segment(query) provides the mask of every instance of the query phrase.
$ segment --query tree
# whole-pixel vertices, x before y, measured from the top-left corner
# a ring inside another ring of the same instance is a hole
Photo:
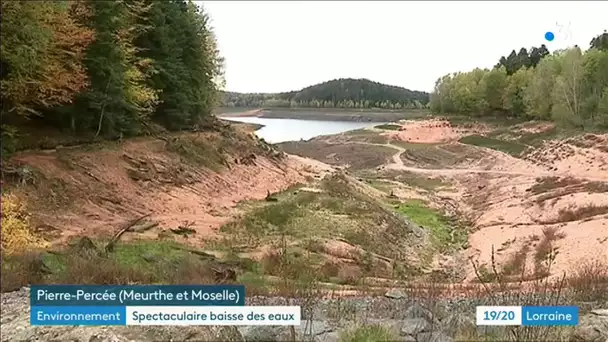
[[[508,75],[511,75],[515,73],[519,68],[518,59],[515,50],[511,50],[513,51],[507,56],[505,63],[506,70]]]
[[[476,69],[469,72],[462,72],[444,76],[436,81],[434,89],[431,94],[429,106],[435,113],[459,113],[471,115],[489,115],[505,110],[509,115],[556,121],[563,124],[585,127],[597,126],[608,127],[608,99],[606,93],[608,86],[608,52],[594,47],[583,53],[579,47],[556,51],[552,55],[543,44],[540,48],[533,47],[528,54],[523,47],[516,55],[514,51],[507,57],[502,57],[497,65],[491,70]],[[509,74],[509,70],[516,70],[513,74]]]
[[[606,87],[603,92],[603,94],[598,105],[598,114],[596,119],[597,121],[598,126],[605,128],[608,128],[608,87]]]
[[[551,98],[556,77],[558,73],[557,62],[555,57],[549,57],[541,60],[532,73],[531,76],[530,82],[524,93],[524,97],[525,111],[528,116],[538,119],[549,119],[551,115],[552,105],[552,100]]]
[[[493,68],[498,68],[504,66],[509,76],[513,74],[523,67],[536,67],[540,61],[545,57],[549,55],[549,51],[543,43],[540,48],[534,47],[531,48],[530,52],[525,48],[521,48],[517,54],[514,49],[507,58],[501,57],[498,64]]]
[[[512,116],[521,116],[525,114],[524,94],[529,84],[531,72],[525,68],[520,69],[510,77],[509,82],[505,90],[504,101],[504,107]]]
[[[536,67],[540,62],[541,60],[550,54],[548,50],[544,44],[539,48],[533,47],[530,52],[529,56],[530,62],[532,67]]]
[[[2,88],[3,112],[13,112],[27,116],[33,113],[41,115],[40,111],[49,109],[57,105],[71,103],[77,94],[88,85],[88,78],[82,63],[84,51],[93,39],[93,31],[81,25],[75,19],[75,15],[85,19],[90,13],[83,3],[76,1],[62,2],[40,1],[6,1],[1,3],[2,15],[1,46],[1,59],[10,71],[3,77]]]
[[[488,105],[488,109],[492,111],[501,111],[504,109],[503,104],[503,99],[506,87],[508,83],[506,68],[502,66],[500,68],[496,68],[486,73],[485,74],[482,80],[482,87],[484,90],[484,97]]]
[[[518,70],[523,67],[528,69],[531,65],[531,61],[529,57],[528,52],[526,48],[521,48],[517,56],[517,70]]]
[[[414,91],[405,88],[387,85],[365,79],[338,79],[318,84],[295,91],[284,93],[264,94],[261,106],[271,106],[274,102],[270,103],[270,99],[280,99],[290,101],[297,103],[310,103],[314,100],[318,100],[320,104],[320,108],[336,107],[349,108],[370,108],[374,107],[381,108],[403,108],[415,101],[425,104],[429,102],[429,94],[424,92]],[[222,103],[234,102],[237,97],[242,99],[253,95],[252,94],[222,93]]]
[[[458,73],[454,78],[453,82],[453,87],[450,92],[450,98],[454,105],[456,112],[461,113],[477,113],[485,111],[487,107],[487,102],[484,98],[484,90],[481,81],[483,78],[486,71],[480,69],[476,69],[468,73]]]
[[[608,51],[608,32],[605,30],[602,34],[595,37],[591,40],[590,44],[590,48],[593,49],[593,48],[604,51]]]
[[[140,56],[151,60],[155,72],[150,78],[149,86],[159,92],[160,102],[154,114],[155,120],[172,129],[180,129],[197,123],[204,117],[209,115],[217,100],[217,80],[221,79],[223,62],[217,49],[214,36],[209,26],[209,19],[203,9],[199,9],[194,3],[180,0],[152,2],[149,17],[151,29],[146,31],[137,41],[137,46],[141,48]],[[234,99],[235,106],[244,103],[250,105],[264,101],[258,97],[250,97],[246,99]]]
[[[582,94],[581,115],[592,122],[595,121],[595,113],[598,112],[598,107],[602,97],[604,88],[608,86],[608,50],[604,51],[597,49],[591,49],[584,54],[582,64],[583,73],[582,80]]]
[[[144,14],[145,9],[137,2],[124,0],[116,1],[98,1],[88,0],[93,12],[90,24],[91,28],[97,32],[95,41],[88,47],[85,61],[91,80],[91,86],[80,96],[78,106],[71,111],[71,125],[73,129],[77,126],[90,130],[94,130],[97,134],[103,133],[113,136],[127,134],[138,134],[142,123],[154,107],[156,100],[156,95],[153,90],[146,86],[147,79],[145,71],[150,61],[136,57],[137,49],[133,43],[142,28],[137,25],[138,18]]]
[[[552,109],[552,117],[558,121],[579,126],[583,123],[580,115],[581,105],[582,86],[583,76],[582,52],[580,48],[576,47],[564,52],[560,57],[562,73],[557,78],[553,93],[553,101],[554,105]]]

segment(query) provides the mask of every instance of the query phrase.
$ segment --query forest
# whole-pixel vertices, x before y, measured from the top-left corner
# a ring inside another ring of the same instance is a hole
[[[424,92],[410,90],[405,88],[383,84],[365,79],[350,79],[333,80],[307,87],[298,91],[272,94],[253,94],[225,92],[222,97],[222,107],[246,107],[250,108],[259,107],[308,108],[370,108],[393,109],[406,109],[425,108],[429,100],[429,94]]]
[[[30,126],[73,134],[86,134],[111,138],[141,134],[151,123],[172,130],[178,130],[196,125],[211,114],[218,99],[218,86],[222,80],[223,61],[216,47],[216,41],[205,11],[191,1],[179,0],[156,1],[150,0],[123,0],[113,1],[73,0],[69,1],[2,1],[1,6],[1,62],[2,132],[3,150],[19,135],[21,130]]]
[[[497,115],[530,119],[550,120],[569,126],[581,128],[608,128],[608,33],[605,31],[591,40],[589,48],[585,51],[578,46],[550,53],[545,46],[528,50],[523,47],[517,54],[514,49],[508,57],[503,56],[493,69],[477,69],[467,72],[452,73],[439,78],[430,97],[430,108],[437,113],[456,113],[474,116]]]

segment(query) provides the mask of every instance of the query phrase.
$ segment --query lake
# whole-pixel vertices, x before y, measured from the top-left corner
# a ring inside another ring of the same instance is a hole
[[[383,124],[382,122],[363,122],[341,121],[300,120],[296,119],[280,119],[252,117],[222,117],[222,119],[239,122],[260,124],[265,126],[256,131],[256,135],[269,143],[277,143],[291,141],[307,140],[318,136],[336,134],[344,132],[363,128],[372,127]]]

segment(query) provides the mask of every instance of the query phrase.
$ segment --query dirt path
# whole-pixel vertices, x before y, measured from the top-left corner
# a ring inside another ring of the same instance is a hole
[[[527,247],[530,251],[526,263],[526,269],[532,270],[535,266],[532,261],[534,252],[539,254],[536,241],[543,237],[546,229],[554,229],[563,237],[550,244],[559,252],[551,269],[551,276],[556,276],[564,272],[570,273],[583,263],[593,260],[608,262],[608,252],[604,243],[608,238],[608,217],[603,210],[608,204],[608,199],[601,191],[588,188],[576,189],[575,183],[594,182],[599,189],[608,183],[608,173],[600,172],[603,155],[586,151],[569,158],[566,166],[557,165],[565,153],[545,148],[538,151],[539,156],[556,157],[557,161],[540,163],[538,156],[526,159],[516,158],[502,152],[486,148],[465,146],[482,152],[479,157],[467,158],[454,165],[440,163],[433,168],[424,168],[417,165],[409,165],[408,159],[402,159],[404,153],[410,152],[407,147],[391,143],[377,143],[361,141],[346,141],[338,139],[334,143],[367,145],[390,148],[395,151],[378,170],[397,170],[433,176],[445,176],[454,179],[461,190],[445,195],[459,203],[459,213],[467,216],[477,229],[469,235],[469,248],[465,253],[465,259],[472,259],[483,265],[488,265],[494,258],[500,266],[509,263],[515,254]],[[549,185],[543,190],[539,178],[560,177],[564,185]],[[476,279],[473,269],[467,264],[465,283]],[[529,192],[534,185],[539,185],[536,192]],[[499,249],[495,256],[491,255],[494,247]],[[594,209],[596,213],[583,214]],[[448,152],[460,148],[448,148]]]
[[[556,176],[565,177],[574,176],[569,173],[558,173],[554,171],[539,172],[537,169],[532,172],[524,172],[500,170],[492,170],[472,169],[468,168],[462,169],[430,169],[413,167],[405,165],[401,158],[402,154],[406,152],[405,148],[389,143],[383,144],[364,142],[345,142],[348,144],[356,144],[387,147],[398,151],[391,157],[392,162],[384,165],[384,169],[408,171],[410,172],[450,176],[451,175],[482,174],[504,175],[515,176],[542,177]],[[576,176],[577,178],[592,181],[608,181],[608,175],[605,177]]]

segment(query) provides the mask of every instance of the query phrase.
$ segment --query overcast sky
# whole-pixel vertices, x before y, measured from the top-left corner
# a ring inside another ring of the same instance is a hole
[[[336,78],[363,78],[416,90],[431,91],[437,78],[450,72],[471,70],[476,67],[492,67],[502,55],[508,55],[510,50],[546,44],[551,51],[577,44],[586,49],[591,39],[608,28],[608,1],[536,2],[527,1],[511,2],[429,2],[333,1],[304,2],[288,1],[247,2],[227,1],[202,1],[211,17],[221,53],[226,59],[226,90],[242,92],[277,92],[294,90]],[[545,42],[544,33],[552,30],[556,36],[553,42]],[[569,25],[570,37],[566,33]]]

